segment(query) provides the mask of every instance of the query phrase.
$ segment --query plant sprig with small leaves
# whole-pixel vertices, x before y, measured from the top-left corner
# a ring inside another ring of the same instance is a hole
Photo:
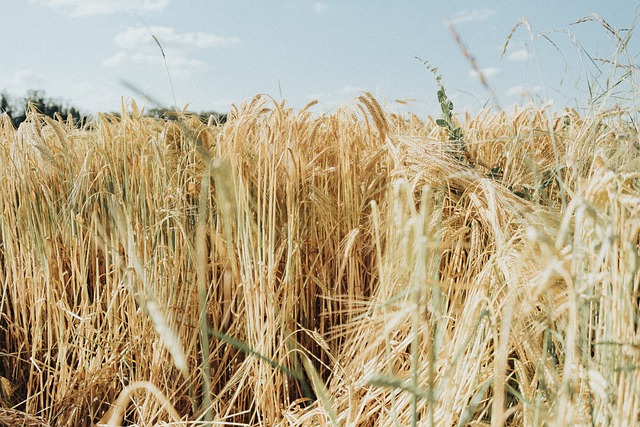
[[[439,88],[437,92],[438,101],[440,105],[443,117],[435,121],[437,125],[447,130],[448,141],[450,142],[452,147],[451,154],[457,160],[462,163],[467,163],[467,158],[466,153],[467,149],[462,130],[455,122],[453,116],[453,110],[454,106],[452,101],[447,97],[443,81],[442,75],[438,73],[438,68],[432,65],[427,61],[421,61],[435,77]]]
[[[447,131],[449,141],[453,144],[455,150],[459,152],[466,152],[466,145],[464,141],[464,136],[461,128],[457,126],[453,119],[453,102],[447,97],[444,86],[440,83],[440,88],[437,92],[438,101],[439,101],[443,115],[443,118],[436,120],[436,124],[441,127],[446,129]],[[456,158],[461,161],[465,159],[456,153]]]

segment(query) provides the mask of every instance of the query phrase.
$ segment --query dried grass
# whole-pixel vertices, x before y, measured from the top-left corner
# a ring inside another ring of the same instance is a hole
[[[431,121],[387,115],[371,95],[363,95],[355,106],[317,117],[258,97],[236,108],[224,126],[189,119],[168,123],[143,117],[134,102],[122,111],[122,118],[100,114],[86,130],[32,113],[17,131],[0,117],[0,307],[0,424],[57,426],[110,425],[376,425],[636,425],[640,417],[640,385],[638,343],[640,211],[640,154],[637,129],[622,113],[580,117],[573,110],[558,114],[532,109],[482,114],[462,124],[473,169],[448,155],[446,135]]]

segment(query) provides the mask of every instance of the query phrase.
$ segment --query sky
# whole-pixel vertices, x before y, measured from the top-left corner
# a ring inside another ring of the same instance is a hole
[[[610,0],[554,1],[482,0],[455,0],[435,2],[412,0],[383,1],[365,0],[275,0],[271,1],[209,0],[0,0],[0,26],[4,34],[0,46],[0,90],[18,99],[30,89],[43,90],[46,95],[79,108],[85,113],[119,111],[122,99],[152,108],[155,103],[198,111],[227,112],[232,105],[248,101],[256,94],[264,94],[297,109],[316,99],[315,111],[326,114],[345,104],[354,104],[363,92],[370,91],[387,110],[399,113],[411,112],[420,116],[438,113],[436,74],[440,75],[456,112],[476,112],[486,106],[505,110],[516,104],[551,103],[557,108],[586,106],[587,100],[613,86],[621,99],[636,89],[615,84],[615,76],[627,71],[635,76],[640,44],[632,31],[639,7],[635,1]],[[617,36],[622,40],[632,34],[625,50],[616,56]]]

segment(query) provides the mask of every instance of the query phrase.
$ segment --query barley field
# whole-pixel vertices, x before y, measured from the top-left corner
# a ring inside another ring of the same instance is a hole
[[[640,421],[640,271],[640,146],[637,125],[630,110],[608,109],[586,115],[548,108],[522,107],[454,119],[465,144],[434,119],[393,115],[366,93],[352,103],[326,115],[295,109],[261,96],[234,107],[225,124],[203,123],[189,115],[171,122],[145,117],[133,101],[123,102],[121,116],[101,114],[81,130],[62,116],[55,120],[31,111],[28,120],[15,129],[4,115],[0,123],[0,424],[19,426],[208,426],[432,426],[510,426],[637,425]]]

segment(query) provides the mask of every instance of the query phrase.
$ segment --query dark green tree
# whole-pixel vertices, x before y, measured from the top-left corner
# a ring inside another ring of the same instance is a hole
[[[5,93],[0,94],[0,111],[9,115],[15,127],[17,127],[26,119],[30,103],[38,111],[46,116],[54,118],[57,113],[64,118],[72,116],[76,125],[83,126],[88,118],[84,115],[75,107],[66,105],[62,101],[55,99],[46,97],[44,91],[40,90],[28,90],[26,96],[19,101],[12,100],[10,96]]]
[[[11,117],[16,114],[15,113],[14,108],[12,101],[10,97],[7,93],[3,92],[0,95],[0,114],[6,113],[7,114]]]
[[[146,111],[146,115],[150,117],[161,118],[168,121],[173,121],[181,119],[181,112],[176,112],[175,110],[161,107],[155,107]],[[189,116],[196,116],[203,122],[208,123],[209,117],[213,116],[214,123],[224,124],[227,118],[227,114],[220,113],[213,111],[203,111],[201,112],[185,112]]]

